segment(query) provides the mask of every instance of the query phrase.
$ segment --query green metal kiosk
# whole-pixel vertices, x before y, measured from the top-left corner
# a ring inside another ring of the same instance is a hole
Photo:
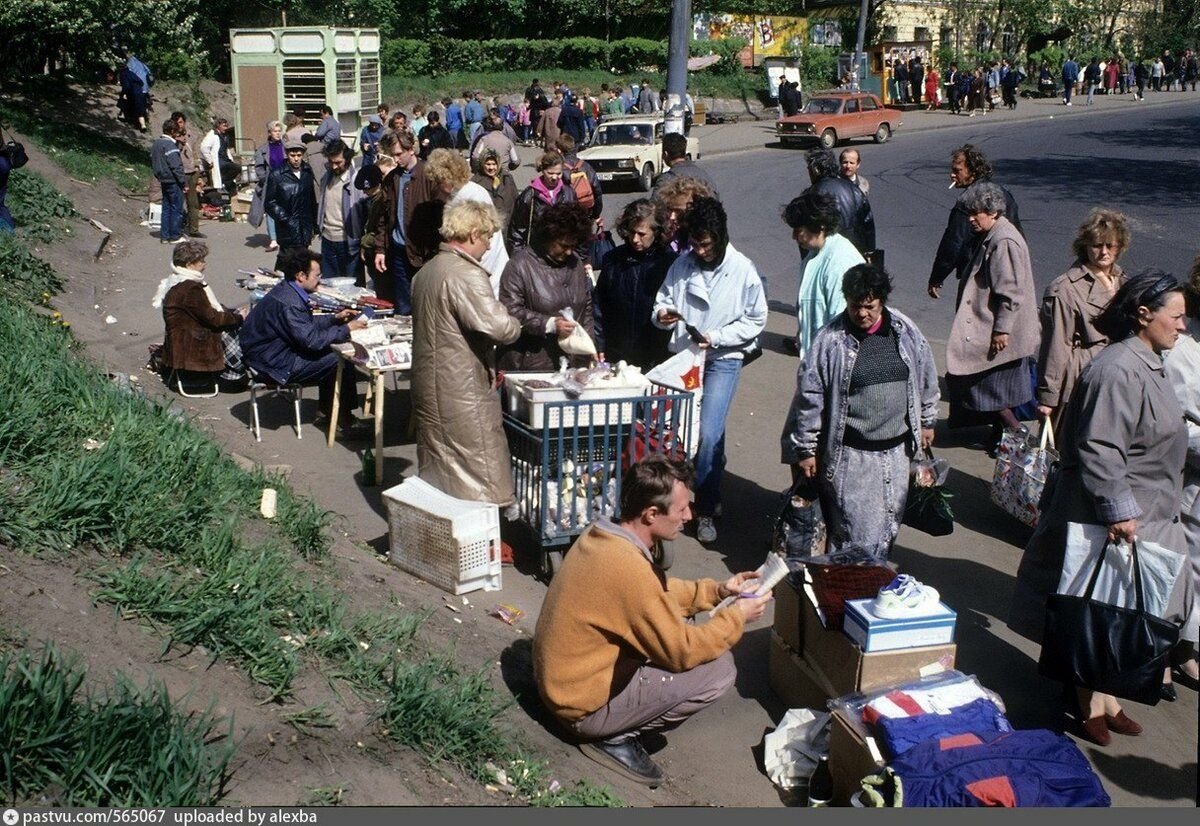
[[[311,129],[321,121],[320,108],[328,103],[341,125],[346,143],[353,144],[366,117],[374,113],[380,101],[380,38],[378,29],[311,27],[230,29],[231,70],[234,96],[236,149],[239,153],[249,154],[266,139],[266,123],[282,119],[287,112],[297,112]]]

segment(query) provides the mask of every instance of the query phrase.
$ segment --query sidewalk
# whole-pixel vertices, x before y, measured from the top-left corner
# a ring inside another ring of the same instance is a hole
[[[1011,110],[1000,107],[990,112],[969,117],[965,114],[955,115],[945,108],[932,112],[917,110],[900,113],[902,125],[891,139],[904,141],[909,134],[938,129],[968,126],[977,129],[988,123],[1012,123],[1027,122],[1046,117],[1085,117],[1123,107],[1136,106],[1143,107],[1168,105],[1174,102],[1197,99],[1200,92],[1155,92],[1147,90],[1144,101],[1138,102],[1130,95],[1096,95],[1092,106],[1085,106],[1086,95],[1075,95],[1072,107],[1065,106],[1060,98],[1018,98],[1018,108]],[[759,120],[744,119],[736,123],[694,126],[691,134],[700,140],[702,158],[757,149],[784,149],[775,140],[775,120],[769,117]]]

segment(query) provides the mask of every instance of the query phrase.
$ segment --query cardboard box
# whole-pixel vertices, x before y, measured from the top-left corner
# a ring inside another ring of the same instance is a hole
[[[788,575],[774,589],[774,630],[788,647],[795,652],[803,652],[801,620],[801,602],[803,595],[798,585],[794,580],[794,575]]]
[[[833,803],[837,806],[848,806],[852,795],[859,791],[861,779],[878,771],[886,764],[873,737],[866,737],[838,711],[831,714],[830,751],[830,767],[833,778]]]
[[[872,599],[847,600],[843,626],[844,633],[858,644],[864,652],[888,651],[915,647],[945,645],[953,642],[956,616],[955,612],[943,603],[939,602],[937,610],[925,615],[894,619],[879,618],[871,610]]]
[[[770,687],[785,703],[789,708],[805,708],[826,710],[826,703],[831,697],[827,686],[821,683],[821,679],[804,660],[800,653],[790,648],[779,633],[772,631],[769,651],[768,678]]]
[[[825,629],[818,616],[815,604],[806,593],[800,598],[802,647],[803,659],[822,685],[828,687],[831,698],[857,691],[868,692],[953,668],[957,647],[953,644],[866,653],[844,633]]]

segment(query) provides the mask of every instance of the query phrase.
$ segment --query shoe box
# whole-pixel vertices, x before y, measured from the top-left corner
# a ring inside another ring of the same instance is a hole
[[[775,587],[775,617],[769,653],[768,674],[770,687],[791,707],[824,709],[827,700],[858,691],[868,692],[954,668],[957,647],[953,642],[892,650],[866,651],[842,631],[826,629],[819,618],[815,601],[793,577],[787,577]]]
[[[864,652],[870,653],[915,647],[945,645],[953,642],[956,617],[955,612],[939,600],[937,607],[913,616],[890,619],[877,617],[871,610],[872,598],[846,601],[843,629],[845,634],[859,645]]]

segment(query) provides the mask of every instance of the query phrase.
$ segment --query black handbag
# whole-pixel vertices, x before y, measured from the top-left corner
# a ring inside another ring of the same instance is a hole
[[[933,536],[946,536],[954,532],[954,516],[948,501],[953,495],[945,489],[944,482],[950,466],[943,460],[934,460],[932,450],[927,450],[927,457],[913,462],[911,468],[908,494],[902,523]]]
[[[801,476],[791,488],[783,493],[773,528],[773,548],[790,562],[824,554],[826,549],[826,528],[816,480]]]
[[[1039,674],[1073,685],[1152,706],[1158,703],[1169,656],[1179,637],[1177,624],[1145,612],[1143,588],[1136,544],[1131,544],[1136,607],[1131,608],[1096,601],[1091,598],[1107,553],[1102,550],[1083,596],[1051,595],[1047,601],[1046,620],[1039,666]]]

